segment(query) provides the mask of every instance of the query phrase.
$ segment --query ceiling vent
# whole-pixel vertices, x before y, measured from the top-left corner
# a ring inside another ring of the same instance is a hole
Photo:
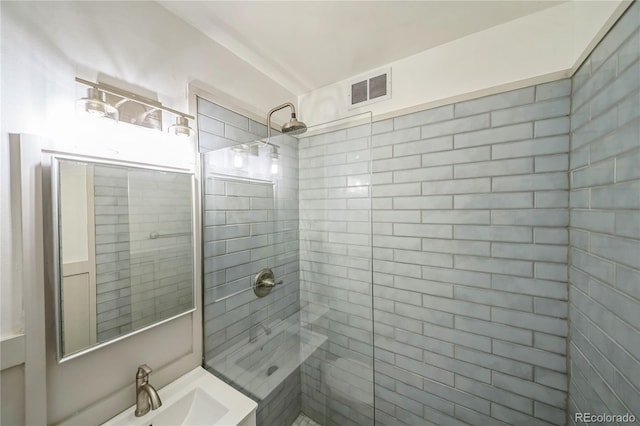
[[[386,69],[378,70],[369,74],[362,76],[350,81],[349,102],[349,108],[355,108],[391,98],[391,67]]]

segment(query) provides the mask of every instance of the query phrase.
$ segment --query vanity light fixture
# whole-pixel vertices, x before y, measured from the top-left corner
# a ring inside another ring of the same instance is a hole
[[[118,121],[118,110],[106,101],[106,94],[105,92],[94,87],[89,87],[87,90],[87,96],[78,100],[77,102],[78,108],[92,115],[100,117],[107,117]]]
[[[174,133],[175,135],[188,138],[192,134],[193,130],[189,125],[189,122],[187,117],[180,115],[176,117],[176,123],[168,127],[168,133]]]
[[[112,118],[129,122],[136,125],[162,130],[162,111],[167,112],[176,116],[175,124],[168,127],[167,131],[181,137],[190,137],[193,133],[193,129],[189,127],[189,119],[194,120],[193,116],[165,106],[158,101],[112,86],[102,83],[96,83],[76,77],[75,81],[88,87],[86,97],[77,101],[79,108],[93,115]]]

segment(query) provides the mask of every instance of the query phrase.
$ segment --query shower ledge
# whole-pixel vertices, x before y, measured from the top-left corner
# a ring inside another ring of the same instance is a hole
[[[327,340],[326,336],[300,326],[301,322],[297,318],[293,321],[289,320],[282,321],[273,326],[271,335],[260,334],[255,342],[245,340],[238,343],[216,356],[208,360],[206,364],[225,380],[253,396],[263,400],[298,367],[303,363]],[[312,322],[306,315],[304,323]],[[314,317],[323,316],[315,312]]]

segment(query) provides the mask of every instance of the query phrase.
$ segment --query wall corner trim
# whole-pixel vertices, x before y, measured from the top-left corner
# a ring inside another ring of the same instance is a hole
[[[596,47],[604,38],[630,6],[634,3],[629,0],[625,0],[620,2],[620,3],[612,14],[608,18],[589,43],[584,47],[583,51],[579,54],[570,70],[569,76],[572,77],[591,54]]]
[[[44,286],[44,266],[42,261],[38,262],[37,259],[44,259],[43,248],[43,220],[41,190],[42,180],[40,166],[42,139],[36,136],[23,134],[10,134],[10,160],[11,194],[13,205],[11,214],[17,223],[15,227],[16,235],[13,248],[18,264],[16,276],[22,283],[25,311],[24,357],[25,371],[25,413],[26,424],[47,424],[47,389],[43,384],[47,376],[45,351]]]

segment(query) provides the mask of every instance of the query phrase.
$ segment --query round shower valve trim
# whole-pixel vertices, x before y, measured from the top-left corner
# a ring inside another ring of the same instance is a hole
[[[283,283],[282,280],[276,282],[274,275],[272,270],[268,268],[263,269],[255,276],[254,281],[253,289],[255,294],[259,297],[263,297],[269,294],[275,286]]]

